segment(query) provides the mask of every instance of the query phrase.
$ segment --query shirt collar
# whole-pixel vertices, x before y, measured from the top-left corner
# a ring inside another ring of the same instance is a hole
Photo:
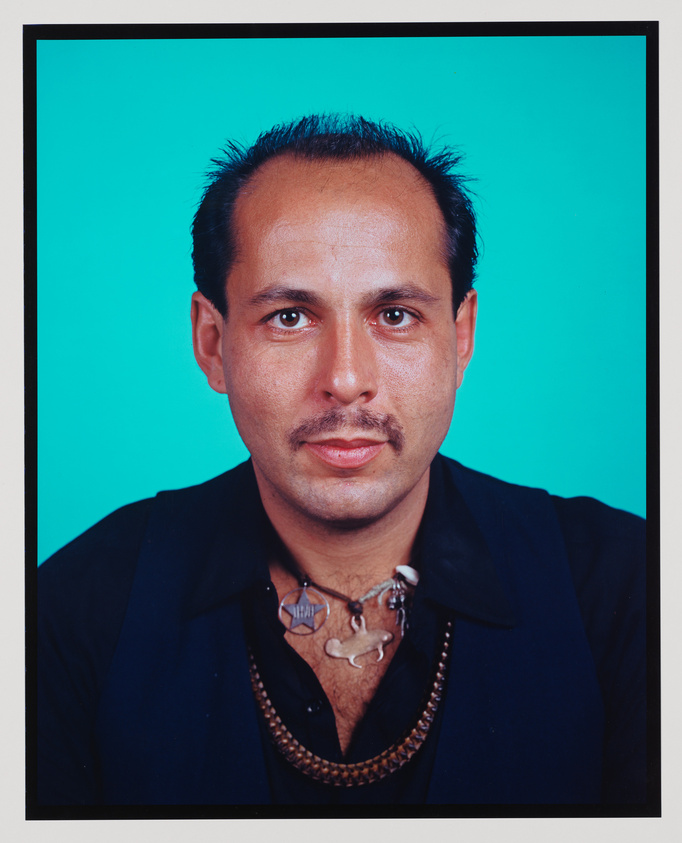
[[[429,493],[420,534],[420,597],[471,618],[496,625],[514,626],[515,619],[484,538],[472,515],[446,467],[446,460],[438,454],[431,466]],[[228,481],[220,485],[223,490],[222,518],[216,528],[205,563],[187,603],[187,614],[191,617],[237,597],[258,583],[269,581],[267,561],[276,541],[275,533],[263,509],[252,465],[250,460],[220,478]]]
[[[267,562],[270,537],[274,532],[263,508],[251,459],[221,477],[227,482],[222,484],[221,520],[215,527],[215,532],[201,572],[187,603],[187,615],[192,617],[239,596],[258,582],[270,580]]]
[[[516,620],[484,537],[462,494],[456,486],[451,472],[447,470],[447,460],[439,454],[431,465],[429,492],[421,530],[421,573],[419,586],[422,597],[470,618],[501,626],[515,626]]]

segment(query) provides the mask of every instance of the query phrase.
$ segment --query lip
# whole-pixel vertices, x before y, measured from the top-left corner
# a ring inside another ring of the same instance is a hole
[[[304,447],[329,466],[341,469],[355,469],[363,467],[374,459],[386,445],[387,441],[378,441],[366,439],[357,439],[347,440],[335,438],[316,442],[305,442]]]

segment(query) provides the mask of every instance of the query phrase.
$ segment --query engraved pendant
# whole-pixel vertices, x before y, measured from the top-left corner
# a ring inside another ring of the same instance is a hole
[[[384,652],[383,647],[394,639],[393,633],[380,629],[367,630],[364,615],[354,616],[350,620],[353,632],[351,636],[343,641],[336,638],[329,638],[325,644],[325,651],[330,657],[348,659],[351,665],[357,668],[362,668],[362,665],[356,663],[355,658],[377,649],[378,653],[377,663],[383,659]]]
[[[315,633],[326,621],[330,612],[330,606],[323,594],[316,589],[306,586],[291,590],[283,597],[279,606],[279,619],[287,627],[287,631],[299,635],[309,635]]]

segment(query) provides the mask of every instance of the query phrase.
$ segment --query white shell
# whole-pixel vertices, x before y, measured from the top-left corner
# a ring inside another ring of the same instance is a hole
[[[400,565],[396,567],[396,571],[404,577],[407,582],[414,586],[418,585],[419,579],[419,573],[415,569],[410,566],[404,565]]]

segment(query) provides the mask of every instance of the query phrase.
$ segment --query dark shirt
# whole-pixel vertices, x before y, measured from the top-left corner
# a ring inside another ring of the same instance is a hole
[[[512,628],[517,621],[500,584],[486,543],[457,488],[448,482],[438,457],[432,469],[429,497],[415,552],[415,565],[422,573],[410,615],[410,625],[352,741],[346,758],[341,757],[332,708],[311,668],[289,647],[277,614],[277,599],[265,563],[277,540],[262,509],[251,467],[239,468],[254,532],[260,534],[265,552],[255,553],[253,562],[226,581],[218,562],[204,566],[190,601],[193,611],[200,612],[221,599],[240,594],[246,620],[246,631],[270,697],[287,727],[306,748],[329,760],[351,762],[371,758],[386,749],[414,724],[440,652],[445,619],[461,616],[483,624]],[[98,703],[118,640],[151,508],[152,500],[139,502],[115,512],[46,562],[40,569],[39,658],[39,802],[46,804],[98,804],[97,749],[92,735]],[[643,521],[587,498],[553,499],[553,503],[565,544],[573,583],[595,665],[605,711],[603,798],[605,802],[645,801],[644,717],[645,653],[643,633]],[[425,802],[442,720],[438,716],[424,745],[411,762],[383,781],[362,787],[336,788],[314,782],[293,769],[270,743],[261,718],[262,742],[273,804],[419,804]],[[438,545],[445,535],[464,563],[463,575],[455,582],[439,569]],[[231,538],[227,533],[222,538],[227,554]]]

